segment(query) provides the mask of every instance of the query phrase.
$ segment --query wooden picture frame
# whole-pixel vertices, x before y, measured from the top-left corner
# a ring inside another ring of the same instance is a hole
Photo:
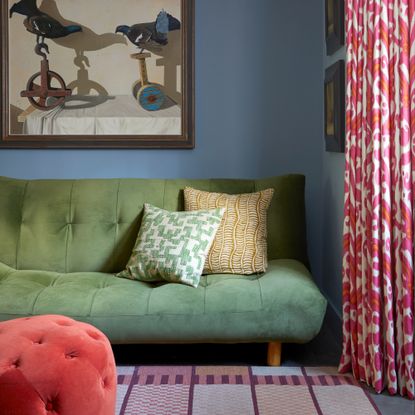
[[[1,33],[0,52],[1,57],[0,86],[0,135],[0,149],[55,148],[87,148],[92,149],[117,148],[194,149],[195,113],[194,82],[194,0],[162,0],[162,7],[169,13],[169,5],[179,11],[180,28],[168,34],[168,46],[155,48],[156,52],[152,51],[149,74],[150,82],[155,73],[163,82],[155,81],[162,91],[167,90],[167,78],[173,85],[174,95],[165,94],[171,100],[170,111],[177,110],[171,118],[176,130],[158,128],[164,133],[150,131],[145,133],[113,133],[111,129],[97,130],[93,133],[84,134],[78,131],[69,130],[63,134],[52,129],[47,133],[32,133],[25,123],[29,116],[35,116],[35,111],[25,97],[26,109],[21,105],[12,105],[14,101],[23,99],[16,91],[16,68],[26,74],[21,78],[27,80],[28,70],[25,66],[23,49],[28,50],[26,44],[16,40],[24,38],[31,50],[25,55],[32,60],[36,58],[36,64],[30,67],[31,74],[39,71],[40,56],[34,55],[33,48],[36,43],[36,36],[26,31],[23,23],[25,16],[16,13],[10,19],[9,11],[11,6],[20,0],[0,0]],[[37,0],[37,7],[65,25],[76,23],[82,27],[82,32],[65,37],[60,44],[57,39],[44,39],[51,49],[49,56],[51,71],[64,72],[56,53],[71,53],[72,59],[65,60],[65,64],[72,67],[72,73],[76,74],[77,66],[96,91],[108,89],[106,84],[94,78],[88,79],[89,60],[99,56],[103,63],[105,58],[110,65],[116,52],[122,63],[118,66],[121,71],[132,70],[136,80],[140,80],[139,61],[132,55],[141,51],[120,33],[115,33],[115,29],[118,25],[150,22],[133,18],[138,14],[125,12],[120,16],[119,9],[123,3],[133,0],[122,0],[115,2],[111,0],[91,0],[83,3],[87,7],[91,8],[94,1],[101,12],[106,14],[109,23],[103,29],[103,23],[87,16],[93,16],[93,9],[89,14],[82,11],[82,3],[78,0],[71,7],[71,3],[60,0]],[[102,72],[107,80],[118,75],[117,71],[111,70],[104,65],[94,65],[94,70]],[[138,97],[133,95],[140,87],[129,83],[131,98],[139,106]],[[143,7],[156,8],[156,3],[146,3],[142,0],[134,0]],[[69,89],[79,80],[64,75]],[[92,36],[96,37],[94,48],[85,46],[84,51],[82,45],[87,45]],[[155,122],[165,122],[169,116],[152,114],[153,117],[160,117]],[[18,82],[19,92],[23,90],[30,91],[26,83]],[[171,55],[175,52],[163,53],[168,49],[181,52],[173,56],[174,63],[171,63]],[[151,23],[159,16],[151,8]],[[77,48],[68,45],[77,36]],[[153,120],[149,118],[147,130],[151,128]],[[132,124],[132,131],[136,131],[137,124]],[[65,100],[64,109],[70,108]],[[173,69],[166,75],[168,66]],[[108,48],[105,43],[109,38],[110,42]],[[114,98],[107,94],[104,99]],[[72,122],[75,127],[79,119]],[[124,80],[121,74],[119,83]],[[96,45],[103,45],[102,50]],[[74,52],[78,55],[73,59]],[[149,16],[150,9],[146,9]],[[133,123],[135,118],[131,117]]]
[[[345,152],[345,67],[344,60],[340,60],[328,68],[325,73],[324,92],[324,118],[325,140],[325,145],[326,151],[333,152]]]
[[[345,35],[344,22],[345,15],[344,14],[344,0],[325,0],[325,34],[327,53],[330,56],[344,45],[344,39]]]

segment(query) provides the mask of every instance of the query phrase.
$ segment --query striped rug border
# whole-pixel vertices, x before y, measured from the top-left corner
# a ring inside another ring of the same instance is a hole
[[[313,376],[303,375],[286,375],[282,376],[268,375],[257,375],[251,374],[251,376],[239,375],[219,375],[215,374],[207,375],[199,375],[193,374],[190,380],[184,378],[183,374],[170,374],[158,375],[151,374],[137,375],[138,367],[133,375],[118,375],[117,380],[117,385],[153,385],[157,386],[162,385],[188,385],[192,384],[201,385],[219,384],[240,385],[274,385],[287,385],[296,386],[300,385],[323,386],[332,386],[345,385],[360,386],[359,382],[353,378],[348,376],[324,375]]]

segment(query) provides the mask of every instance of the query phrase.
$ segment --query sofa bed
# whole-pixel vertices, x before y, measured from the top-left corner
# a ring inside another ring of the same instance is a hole
[[[164,343],[208,343],[269,342],[268,363],[274,365],[280,364],[281,344],[285,342],[306,343],[320,331],[326,308],[326,301],[314,282],[308,269],[304,196],[305,178],[301,174],[276,177],[256,180],[213,179],[207,180],[113,179],[84,180],[22,180],[0,177],[0,321],[26,316],[49,314],[59,314],[92,324],[105,333],[113,344]],[[207,191],[239,194],[274,188],[274,194],[268,213],[268,268],[265,273],[252,275],[203,275],[197,288],[175,283],[149,283],[119,278],[114,275],[124,268],[131,254],[139,229],[144,204],[148,203],[170,211],[183,210],[183,189],[187,186]]]

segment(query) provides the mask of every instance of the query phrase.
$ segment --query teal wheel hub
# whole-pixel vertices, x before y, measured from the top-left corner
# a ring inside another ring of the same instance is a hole
[[[165,95],[161,89],[155,85],[144,85],[138,92],[137,97],[138,101],[143,108],[149,111],[154,111],[159,110],[162,106],[165,100]]]

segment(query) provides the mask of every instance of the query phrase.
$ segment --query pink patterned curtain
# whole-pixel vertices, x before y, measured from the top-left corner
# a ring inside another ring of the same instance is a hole
[[[378,393],[386,387],[391,394],[399,393],[414,399],[414,251],[415,161],[415,0],[346,0],[347,54],[347,79],[345,208],[343,274],[343,352],[340,365],[340,372],[353,371],[354,377],[373,386]]]

